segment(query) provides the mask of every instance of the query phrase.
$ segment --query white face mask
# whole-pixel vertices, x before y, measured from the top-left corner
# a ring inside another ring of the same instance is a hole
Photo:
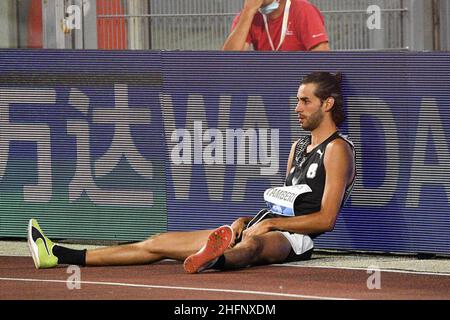
[[[265,6],[260,8],[259,11],[261,14],[266,15],[267,15],[273,12],[279,8],[279,0],[274,0],[273,2],[268,5]]]

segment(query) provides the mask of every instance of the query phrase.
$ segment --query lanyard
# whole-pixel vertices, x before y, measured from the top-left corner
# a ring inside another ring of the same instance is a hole
[[[273,51],[278,51],[282,44],[286,35],[289,16],[289,12],[291,3],[291,0],[287,0],[283,16],[282,30],[280,38],[280,41],[277,48],[275,50],[271,36],[269,32],[268,24],[267,20],[267,16],[263,14],[263,18],[265,26],[265,28],[269,41],[270,44]]]

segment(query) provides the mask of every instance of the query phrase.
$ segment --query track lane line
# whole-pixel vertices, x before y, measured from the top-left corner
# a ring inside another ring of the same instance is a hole
[[[287,267],[308,268],[329,269],[348,270],[367,271],[371,268],[367,267],[368,268],[359,267],[346,267],[328,266],[320,265],[312,266],[292,264],[287,263],[285,264],[272,264],[272,266],[283,267]],[[380,268],[379,271],[381,272],[400,273],[409,274],[422,275],[443,276],[447,277],[450,276],[450,273],[429,272],[413,271],[406,270],[390,269],[384,269]],[[375,265],[371,265],[370,267],[375,267]]]
[[[296,298],[320,300],[355,300],[348,298],[343,298],[320,296],[307,295],[270,292],[261,291],[243,290],[225,289],[203,288],[191,287],[171,286],[153,285],[137,284],[114,282],[81,281],[70,281],[62,280],[42,279],[17,278],[0,278],[0,281],[8,281],[31,282],[63,283],[80,284],[105,285],[109,286],[128,287],[163,289],[165,289],[195,291],[218,292],[259,295],[268,296],[292,298]]]
[[[282,264],[272,264],[267,266],[287,267],[310,268],[330,269],[349,270],[367,271],[370,268],[358,267],[340,267],[336,266],[316,265],[311,266],[305,265],[296,264],[288,263]],[[381,267],[380,272],[403,273],[408,274],[425,275],[446,276],[450,276],[450,273],[440,272],[416,271],[412,270],[392,269],[382,269]],[[31,258],[31,255],[16,255],[12,254],[4,255],[0,254],[0,257],[27,257]],[[177,261],[172,259],[165,259],[162,261]],[[376,266],[374,264],[370,266]]]

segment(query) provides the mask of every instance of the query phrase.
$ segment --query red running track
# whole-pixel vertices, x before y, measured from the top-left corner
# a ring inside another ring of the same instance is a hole
[[[450,276],[391,272],[381,272],[381,289],[369,290],[367,286],[368,274],[366,270],[358,270],[271,265],[226,272],[209,271],[199,274],[185,274],[181,263],[173,261],[165,261],[156,264],[143,266],[80,268],[81,283],[69,282],[73,286],[79,285],[80,289],[68,289],[68,281],[75,273],[69,273],[66,267],[42,270],[36,270],[30,257],[0,257],[0,300],[18,299],[23,300],[39,299],[64,300],[109,300],[113,299],[128,300],[172,300],[176,299],[187,300],[269,300],[314,299],[417,300],[450,300]]]

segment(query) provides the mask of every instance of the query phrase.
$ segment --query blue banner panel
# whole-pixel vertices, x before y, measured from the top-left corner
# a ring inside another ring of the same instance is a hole
[[[79,239],[135,240],[145,238],[150,234],[168,230],[165,192],[165,148],[161,143],[162,117],[159,105],[159,98],[162,86],[160,53],[134,54],[132,59],[126,58],[127,54],[99,52],[63,51],[1,51],[0,59],[0,236],[25,236],[28,218],[38,217],[50,237]]]
[[[347,123],[340,129],[355,142],[358,154],[358,178],[353,195],[338,220],[335,230],[317,239],[316,247],[389,252],[427,252],[450,253],[450,210],[449,206],[450,184],[450,107],[450,55],[446,53],[290,53],[168,52],[163,54],[164,92],[163,110],[170,166],[167,167],[169,224],[170,230],[191,230],[198,227],[212,228],[219,224],[229,223],[238,216],[254,214],[264,206],[263,193],[267,188],[282,185],[287,159],[291,144],[302,136],[295,112],[297,88],[302,77],[313,71],[341,71],[344,75],[343,91],[346,98]],[[248,140],[240,144],[228,133],[242,131]],[[247,157],[244,161],[238,159],[238,149],[243,149]],[[180,133],[170,136],[176,128]],[[257,154],[256,159],[251,159],[251,154]],[[269,137],[275,137],[275,144]],[[181,150],[188,154],[180,155]]]
[[[450,53],[357,53],[167,52],[40,51],[0,50],[0,236],[24,236],[25,220],[35,215],[50,227],[49,235],[70,238],[138,240],[160,231],[192,230],[230,223],[239,216],[253,215],[265,206],[263,194],[266,189],[283,185],[288,156],[292,143],[304,135],[294,113],[298,86],[303,76],[314,71],[342,71],[347,121],[341,129],[356,144],[358,177],[353,194],[339,217],[335,230],[318,238],[315,245],[320,248],[390,252],[425,252],[450,254]]]

